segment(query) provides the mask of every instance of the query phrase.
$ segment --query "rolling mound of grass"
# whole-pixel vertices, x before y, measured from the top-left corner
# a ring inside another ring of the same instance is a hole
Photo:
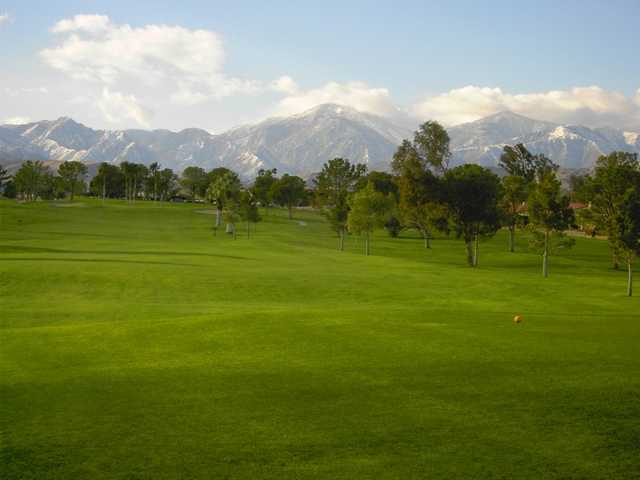
[[[606,242],[578,237],[576,247],[550,259],[550,278],[542,279],[540,257],[526,251],[526,237],[519,235],[516,254],[508,253],[505,233],[481,245],[479,268],[466,267],[463,243],[453,238],[437,238],[429,251],[411,231],[394,240],[380,231],[372,241],[372,256],[364,257],[358,237],[349,237],[343,253],[320,214],[300,210],[290,222],[283,211],[273,210],[246,240],[241,226],[237,240],[212,230],[214,216],[202,214],[203,205],[175,205],[108,203],[82,198],[82,208],[58,208],[48,203],[20,204],[0,199],[0,479],[138,478],[399,478],[639,478],[640,468],[640,299],[625,297],[626,272],[612,270]],[[521,325],[511,322],[516,313],[524,316]]]

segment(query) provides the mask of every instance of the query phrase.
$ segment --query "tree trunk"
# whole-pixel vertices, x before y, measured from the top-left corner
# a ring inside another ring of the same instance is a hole
[[[420,230],[420,231],[423,237],[423,241],[424,247],[425,249],[429,248],[427,232],[423,229]]]
[[[247,221],[247,239],[251,238],[250,237],[250,223],[251,222]]]
[[[515,225],[514,227],[513,225],[509,227],[509,252],[513,253],[515,250]]]
[[[430,231],[426,231],[426,248],[429,249],[431,248],[431,238]]]
[[[470,240],[466,240],[468,241],[465,241],[467,256],[467,262],[469,266],[473,267],[474,265],[473,245],[471,244],[474,243]]]
[[[342,228],[339,233],[339,251],[344,251],[344,234],[345,236],[344,228]]]
[[[103,182],[102,197],[103,204],[105,202],[106,192],[106,176]]]
[[[221,210],[217,205],[216,210],[216,219],[215,226],[216,228],[220,227],[221,223]]]
[[[544,278],[548,278],[548,260],[549,238],[549,233],[545,231],[544,241],[543,262],[543,274]]]
[[[633,269],[632,266],[631,258],[628,258],[627,262],[628,274],[627,295],[627,296],[631,297],[632,295],[632,285],[633,281],[632,274]]]
[[[367,233],[364,238],[365,242],[364,247],[365,245],[365,256],[369,256],[370,254],[370,246],[369,241],[370,243],[369,237],[369,233]]]
[[[293,208],[290,204],[288,207],[288,219],[292,220],[292,208]]]
[[[233,239],[236,239],[236,231],[235,224],[231,223],[227,223],[226,226],[225,232],[228,234],[232,234]]]
[[[477,267],[478,266],[479,246],[479,237],[477,234],[475,235],[474,244],[473,267]]]
[[[619,268],[619,258],[617,253],[613,253],[613,259],[612,257],[613,264],[613,268],[614,270],[618,270]]]

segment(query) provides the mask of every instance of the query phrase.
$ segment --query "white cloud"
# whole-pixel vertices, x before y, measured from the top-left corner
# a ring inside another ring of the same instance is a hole
[[[318,88],[302,91],[296,87],[291,94],[280,101],[277,107],[277,112],[282,115],[288,115],[302,112],[323,103],[336,103],[352,107],[358,110],[385,116],[395,116],[398,112],[397,107],[393,104],[389,92],[386,88],[372,88],[363,82],[349,82],[345,84],[330,82]],[[289,82],[284,80],[284,86]]]
[[[140,104],[134,95],[127,95],[120,92],[111,92],[108,88],[104,88],[102,92],[102,96],[97,100],[96,105],[108,121],[115,124],[121,124],[128,121],[132,121],[145,128],[150,128],[150,120],[153,115],[151,111]]]
[[[0,14],[0,26],[4,24],[9,22],[11,18],[9,14],[5,12]]]
[[[28,123],[31,121],[29,117],[17,116],[13,117],[10,117],[5,119],[3,123],[6,125],[23,125]]]
[[[6,95],[12,97],[16,97],[24,94],[28,95],[35,94],[47,94],[49,91],[47,87],[29,87],[13,88],[5,87],[4,91]]]
[[[271,89],[277,92],[283,93],[291,95],[298,94],[299,88],[296,82],[289,76],[283,76],[273,81],[270,85]]]
[[[92,33],[98,33],[106,31],[110,26],[110,21],[108,16],[100,15],[75,15],[73,18],[60,20],[52,27],[51,31],[55,33],[61,33],[78,31]]]
[[[567,90],[559,90],[537,93],[514,94],[506,93],[502,89],[471,86],[467,86],[428,98],[413,107],[412,112],[421,120],[432,118],[440,121],[446,125],[452,125],[472,121],[497,112],[508,110],[533,118],[561,123],[580,123],[593,126],[606,125],[629,126],[640,125],[640,101],[629,98],[620,93],[606,90],[598,86],[578,87]],[[640,97],[640,91],[635,96]]]
[[[176,102],[190,104],[240,93],[255,93],[258,89],[256,82],[227,77],[223,71],[225,53],[221,38],[217,33],[206,30],[191,30],[180,26],[158,25],[153,24],[135,28],[127,24],[116,25],[105,15],[77,15],[72,18],[59,21],[51,30],[64,36],[62,42],[56,46],[42,50],[39,55],[50,66],[74,79],[92,81],[111,86],[118,84],[120,89],[127,89],[153,86],[158,91],[163,88],[170,92],[168,96]]]

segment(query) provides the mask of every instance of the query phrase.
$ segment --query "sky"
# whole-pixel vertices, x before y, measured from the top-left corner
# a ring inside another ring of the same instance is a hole
[[[640,0],[578,1],[408,1],[238,2],[194,1],[0,1],[0,123],[19,123],[67,116],[94,128],[163,128],[176,130],[198,126],[214,133],[270,117],[300,113],[322,103],[337,103],[413,125],[433,118],[449,127],[506,110],[543,120],[591,126],[608,126],[640,132]]]

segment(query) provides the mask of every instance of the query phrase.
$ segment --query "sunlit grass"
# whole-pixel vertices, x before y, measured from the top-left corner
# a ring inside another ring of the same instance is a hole
[[[372,241],[372,256],[364,257],[358,237],[349,237],[343,253],[320,215],[300,210],[290,222],[283,211],[273,210],[246,240],[242,225],[237,240],[212,230],[214,216],[204,213],[208,206],[112,202],[78,199],[78,208],[59,208],[59,204],[0,201],[0,479],[87,478],[632,478],[640,476],[640,353],[640,299],[625,297],[626,274],[612,270],[607,245],[603,241],[579,238],[573,249],[551,258],[549,279],[542,279],[540,258],[526,250],[526,238],[519,236],[516,254],[508,254],[506,234],[480,245],[480,267],[467,268],[462,241],[439,237],[428,251],[411,231],[394,240],[380,231]],[[518,313],[525,319],[517,326],[511,319]]]

